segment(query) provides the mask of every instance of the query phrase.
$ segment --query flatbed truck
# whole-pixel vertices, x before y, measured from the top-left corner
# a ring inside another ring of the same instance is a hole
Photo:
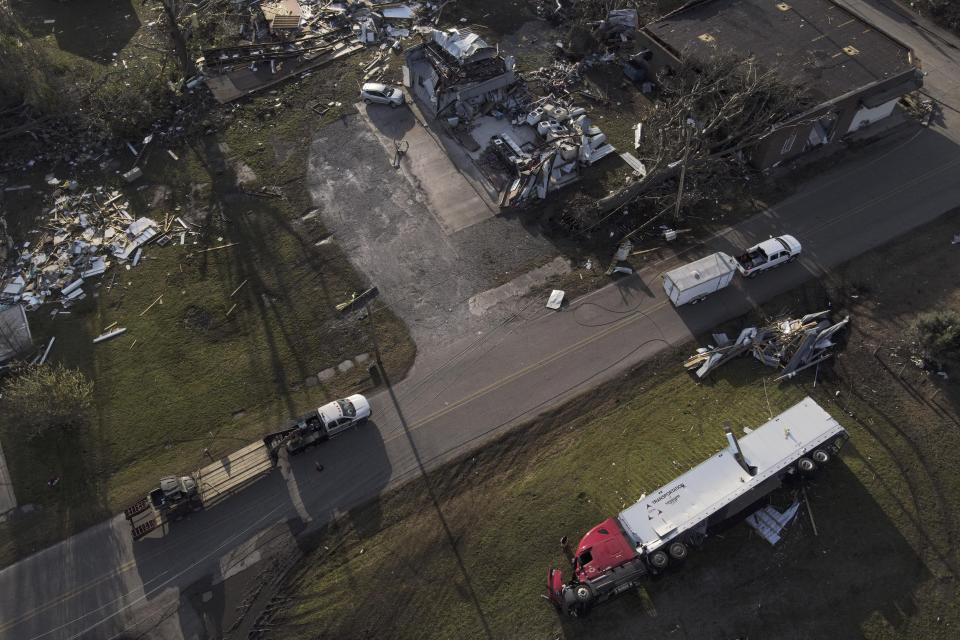
[[[843,427],[812,399],[808,397],[739,440],[727,427],[727,448],[660,488],[647,495],[615,517],[608,518],[590,529],[579,542],[572,557],[573,577],[566,583],[559,568],[548,570],[546,596],[561,612],[575,617],[585,615],[595,605],[641,585],[648,576],[661,573],[680,565],[693,547],[699,547],[714,530],[782,485],[786,480],[811,474],[838,454],[849,436]]]
[[[192,512],[211,507],[266,475],[274,467],[274,460],[265,441],[257,441],[186,476],[179,477],[169,476],[161,479],[160,486],[125,510],[124,515],[129,520],[135,540],[143,537],[169,522],[181,519]]]

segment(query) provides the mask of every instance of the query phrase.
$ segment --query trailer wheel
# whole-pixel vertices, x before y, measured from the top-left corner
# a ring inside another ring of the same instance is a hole
[[[818,464],[823,465],[827,463],[830,459],[830,456],[828,452],[822,449],[820,449],[815,451],[812,455],[813,460]]]
[[[816,465],[812,459],[804,457],[798,460],[797,465],[798,469],[803,473],[811,473],[816,469]]]
[[[669,555],[676,560],[684,560],[688,554],[688,548],[681,542],[677,541],[669,544],[668,551]]]
[[[661,550],[658,550],[649,556],[649,563],[656,569],[661,570],[665,569],[668,564],[669,560],[668,554]]]

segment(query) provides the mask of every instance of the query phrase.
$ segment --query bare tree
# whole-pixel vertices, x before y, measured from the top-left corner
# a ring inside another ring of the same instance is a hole
[[[679,68],[665,71],[658,78],[659,91],[653,113],[643,121],[643,133],[637,155],[647,167],[647,176],[627,186],[619,192],[600,201],[592,214],[594,227],[613,211],[621,209],[641,196],[650,201],[644,210],[657,211],[672,203],[678,217],[683,205],[691,205],[702,199],[717,197],[729,182],[743,176],[747,169],[745,162],[750,147],[788,120],[814,105],[805,89],[784,81],[776,71],[762,68],[753,57],[742,58],[722,53],[706,61],[689,56]],[[681,173],[684,178],[678,191]]]

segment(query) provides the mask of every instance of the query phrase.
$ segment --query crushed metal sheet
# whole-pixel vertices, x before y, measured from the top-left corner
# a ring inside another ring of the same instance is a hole
[[[762,328],[749,327],[742,330],[736,341],[731,343],[725,333],[713,334],[716,345],[697,349],[696,353],[684,362],[684,368],[694,371],[697,378],[702,379],[715,369],[732,359],[748,352],[765,365],[779,369],[780,374],[775,381],[790,379],[803,370],[816,365],[832,356],[835,343],[832,338],[849,323],[849,316],[834,324],[828,319],[829,311],[823,311],[802,316],[798,319],[778,320]]]

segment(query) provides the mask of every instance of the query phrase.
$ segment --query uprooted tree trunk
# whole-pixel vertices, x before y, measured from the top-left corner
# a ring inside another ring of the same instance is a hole
[[[642,123],[643,133],[637,155],[647,168],[647,176],[599,202],[593,215],[598,219],[642,195],[651,201],[649,210],[659,210],[678,197],[688,206],[706,198],[716,198],[730,181],[740,178],[748,171],[741,153],[772,131],[780,124],[811,106],[812,102],[804,89],[785,82],[773,70],[762,70],[755,59],[721,55],[706,61],[690,58],[678,69],[660,75],[658,79],[660,91],[653,114]],[[685,163],[684,191],[679,195],[675,179]]]

